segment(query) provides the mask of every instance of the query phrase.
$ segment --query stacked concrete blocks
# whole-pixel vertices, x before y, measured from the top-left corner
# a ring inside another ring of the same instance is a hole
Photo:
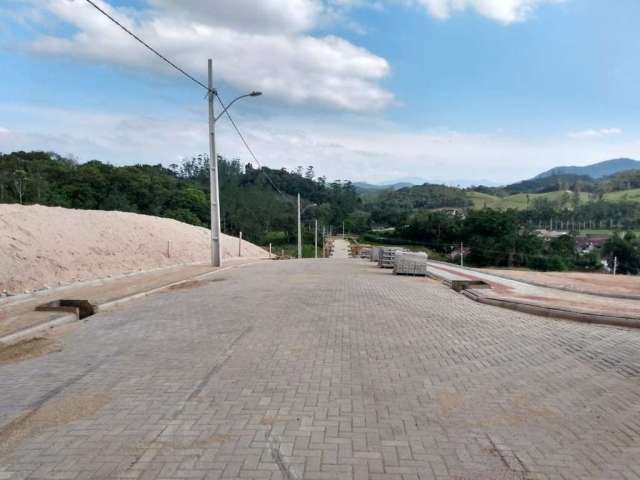
[[[427,269],[428,255],[423,252],[415,252],[397,251],[395,257],[393,272],[395,274],[400,275],[427,276]]]
[[[382,268],[393,268],[396,254],[401,249],[390,247],[385,247],[381,250],[378,262],[378,266]]]

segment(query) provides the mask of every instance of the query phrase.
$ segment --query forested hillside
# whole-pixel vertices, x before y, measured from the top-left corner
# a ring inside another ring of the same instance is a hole
[[[566,166],[556,167],[542,173],[534,178],[539,178],[563,175],[581,175],[588,176],[592,178],[600,178],[631,170],[640,170],[640,161],[627,158],[618,158],[604,161],[585,166]]]
[[[38,204],[83,209],[118,210],[172,218],[195,225],[209,226],[209,168],[207,156],[200,156],[166,168],[161,165],[114,166],[95,160],[83,164],[50,152],[17,152],[9,154],[0,154],[0,203]],[[255,169],[248,165],[244,166],[237,160],[229,161],[221,158],[219,172],[222,228],[225,233],[234,234],[242,231],[246,238],[258,243],[263,243],[272,237],[287,241],[292,239],[296,231],[296,194],[301,193],[303,206],[316,205],[305,210],[305,219],[316,218],[324,225],[341,225],[344,220],[350,222],[363,216],[358,212],[361,202],[351,182],[328,182],[322,177],[316,177],[312,166],[292,172],[265,168]]]

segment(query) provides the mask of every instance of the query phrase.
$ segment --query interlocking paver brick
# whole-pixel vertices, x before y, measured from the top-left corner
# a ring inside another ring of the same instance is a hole
[[[321,260],[266,263],[222,273],[220,280],[200,287],[161,294],[95,316],[63,335],[64,351],[0,367],[0,480],[114,478],[144,480],[244,478],[249,479],[470,479],[640,479],[640,331],[546,319],[478,304],[430,280],[394,276],[359,260]]]

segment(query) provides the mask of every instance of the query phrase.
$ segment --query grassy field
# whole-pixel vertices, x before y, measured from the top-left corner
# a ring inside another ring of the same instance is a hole
[[[522,210],[533,207],[534,203],[537,199],[545,199],[552,202],[560,202],[564,197],[566,200],[566,206],[571,206],[573,199],[573,193],[553,192],[537,194],[529,194],[523,193],[515,194],[505,197],[499,197],[477,192],[469,191],[467,195],[473,203],[473,209],[490,208],[502,210],[511,209]],[[612,201],[619,201],[626,199],[640,202],[640,189],[617,192],[613,192],[605,195],[605,199]],[[580,193],[580,203],[585,204],[589,202],[591,196],[587,193]]]
[[[633,201],[640,202],[640,189],[632,189],[628,190],[620,191],[608,193],[604,195],[605,200],[614,201],[612,202],[619,201]]]

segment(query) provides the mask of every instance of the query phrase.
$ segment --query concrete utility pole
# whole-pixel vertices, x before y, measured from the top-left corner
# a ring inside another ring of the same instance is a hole
[[[301,220],[301,202],[300,195],[298,192],[297,196],[298,216],[297,215],[298,231],[298,259],[302,259],[302,243]]]
[[[225,109],[216,117],[214,103],[217,92],[214,88],[213,84],[212,59],[208,59],[208,102],[209,124],[209,145],[210,149],[209,156],[210,189],[211,242],[211,262],[212,266],[217,267],[221,266],[220,233],[221,235],[220,220],[219,191],[218,170],[218,160],[216,152],[215,135],[215,125],[221,116],[225,114],[232,105],[239,100],[249,97],[257,97],[263,93],[254,91],[236,98],[223,108]]]
[[[217,267],[221,267],[220,242],[220,213],[219,202],[218,179],[218,162],[216,153],[215,136],[215,116],[214,95],[212,65],[212,59],[208,59],[208,85],[209,135],[210,159],[209,157],[210,189],[211,237],[211,265]]]
[[[316,218],[315,223],[315,232],[314,236],[315,252],[315,257],[317,260],[318,256],[318,222]]]

